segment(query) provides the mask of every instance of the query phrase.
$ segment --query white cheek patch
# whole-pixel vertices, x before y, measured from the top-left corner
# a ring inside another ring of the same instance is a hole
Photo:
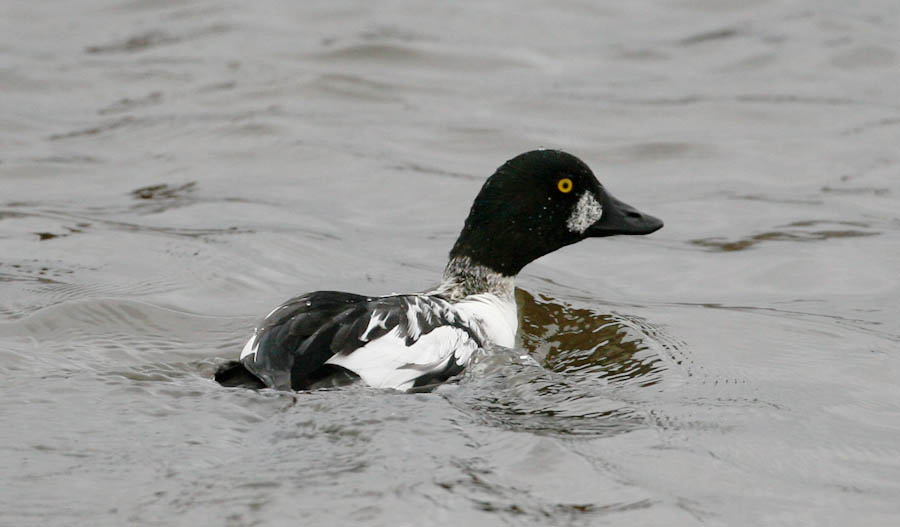
[[[603,211],[601,204],[597,201],[592,192],[586,190],[580,198],[573,210],[571,215],[567,221],[567,226],[570,231],[581,234],[585,232],[588,228],[602,217]]]

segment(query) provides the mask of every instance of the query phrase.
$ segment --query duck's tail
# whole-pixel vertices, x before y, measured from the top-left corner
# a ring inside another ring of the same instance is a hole
[[[244,366],[240,361],[230,361],[219,367],[213,378],[222,385],[226,387],[240,387],[256,389],[260,389],[265,388],[265,384],[248,370]]]

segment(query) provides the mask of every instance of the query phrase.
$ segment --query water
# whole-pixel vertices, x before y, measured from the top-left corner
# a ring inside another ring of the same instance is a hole
[[[888,0],[851,4],[836,1],[520,2],[421,4],[403,3],[136,1],[30,2],[6,0],[0,20],[0,402],[0,523],[7,525],[816,525],[894,525],[900,515],[900,150],[900,5]],[[538,146],[563,148],[585,159],[615,195],[667,222],[651,237],[593,240],[564,249],[527,267],[520,280],[521,347],[480,358],[460,381],[430,394],[398,394],[361,387],[297,394],[223,389],[209,378],[218,364],[237,355],[255,320],[292,294],[325,288],[373,294],[421,290],[433,285],[481,181],[506,159]]]

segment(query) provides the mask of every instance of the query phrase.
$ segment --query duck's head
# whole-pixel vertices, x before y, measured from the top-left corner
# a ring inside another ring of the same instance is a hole
[[[527,264],[544,255],[587,238],[622,234],[639,235],[652,233],[664,226],[662,221],[616,199],[601,185],[587,165],[573,155],[557,150],[537,150],[524,153],[506,162],[486,181],[474,202],[461,233],[450,254],[451,258],[467,257],[473,262],[508,276],[514,276]]]

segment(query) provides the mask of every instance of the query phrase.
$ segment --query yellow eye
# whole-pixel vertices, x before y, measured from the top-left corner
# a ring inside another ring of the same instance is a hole
[[[567,178],[563,178],[558,181],[557,187],[559,191],[563,193],[569,193],[573,188],[573,183],[571,179]]]

